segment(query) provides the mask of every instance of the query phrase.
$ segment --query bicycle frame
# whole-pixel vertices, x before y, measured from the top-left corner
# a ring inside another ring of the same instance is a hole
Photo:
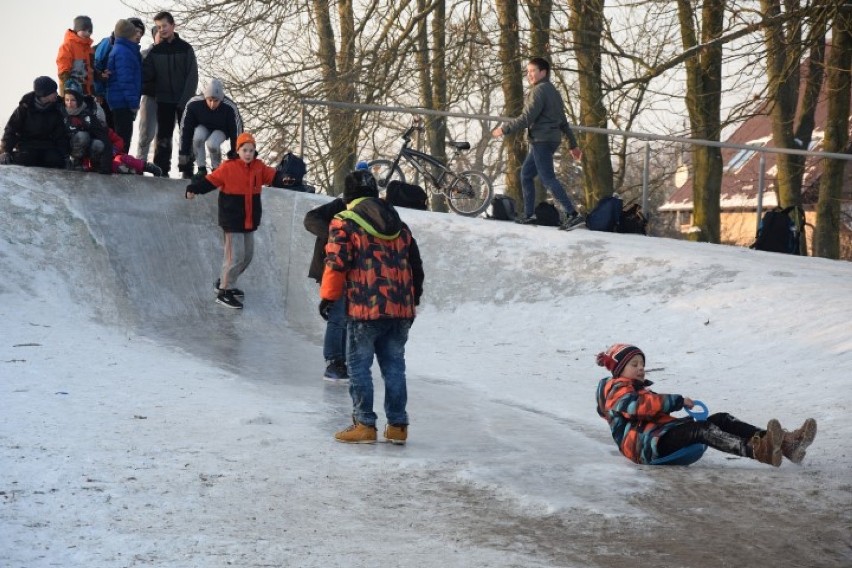
[[[398,167],[401,159],[403,158],[421,175],[429,181],[432,188],[437,192],[443,194],[442,183],[447,175],[452,173],[447,164],[428,154],[414,149],[410,147],[411,139],[411,132],[417,127],[410,127],[403,136],[403,144],[393,162],[393,167],[389,169],[385,184],[389,182],[390,178],[393,174],[394,169]],[[436,177],[434,173],[423,164],[425,163],[435,168],[441,174]],[[457,147],[453,157],[458,155],[460,151]]]

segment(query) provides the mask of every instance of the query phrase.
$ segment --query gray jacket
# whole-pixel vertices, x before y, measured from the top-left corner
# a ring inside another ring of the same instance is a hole
[[[577,147],[576,139],[565,115],[562,97],[550,81],[546,78],[532,86],[527,94],[523,111],[521,115],[502,127],[504,134],[509,134],[527,128],[530,143],[553,142],[561,142],[562,136],[566,136],[572,149]]]

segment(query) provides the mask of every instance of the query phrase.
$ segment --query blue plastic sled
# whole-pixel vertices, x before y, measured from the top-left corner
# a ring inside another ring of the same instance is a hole
[[[692,464],[699,460],[703,455],[707,448],[706,444],[693,444],[663,457],[658,458],[652,461],[649,465],[676,465],[687,466]],[[709,411],[705,403],[694,399],[694,405],[693,409],[684,409],[695,421],[705,421],[709,415]]]

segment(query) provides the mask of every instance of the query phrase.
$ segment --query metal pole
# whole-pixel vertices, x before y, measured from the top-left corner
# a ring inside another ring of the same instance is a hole
[[[300,110],[300,123],[299,146],[299,155],[304,157],[305,141],[305,135],[306,113],[306,108],[305,104],[302,104]]]
[[[763,203],[763,199],[765,180],[765,153],[760,153],[759,164],[758,194],[756,212],[756,237],[759,230],[762,216]]]
[[[650,152],[650,140],[646,139],[642,183],[642,212],[647,219],[649,216],[649,174]]]

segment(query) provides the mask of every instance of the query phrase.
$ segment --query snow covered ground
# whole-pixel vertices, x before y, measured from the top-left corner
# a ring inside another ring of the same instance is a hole
[[[214,195],[186,202],[181,181],[0,167],[0,468],[0,567],[229,566],[569,567],[852,566],[852,264],[628,235],[574,232],[403,210],[422,248],[427,276],[426,293],[408,345],[410,437],[408,446],[348,446],[334,442],[331,435],[350,420],[348,391],[324,382],[316,284],[305,276],[314,240],[302,227],[303,214],[325,198],[270,190],[264,192],[264,215],[254,262],[240,283],[247,293],[245,311],[236,312],[214,305],[211,287],[221,258]],[[679,392],[759,425],[776,416],[788,428],[813,415],[821,429],[804,465],[775,468],[711,451],[690,468],[637,467],[620,456],[594,406],[595,383],[606,373],[593,362],[595,354],[615,341],[642,346],[658,392]],[[381,415],[381,380],[377,379],[377,409]]]

